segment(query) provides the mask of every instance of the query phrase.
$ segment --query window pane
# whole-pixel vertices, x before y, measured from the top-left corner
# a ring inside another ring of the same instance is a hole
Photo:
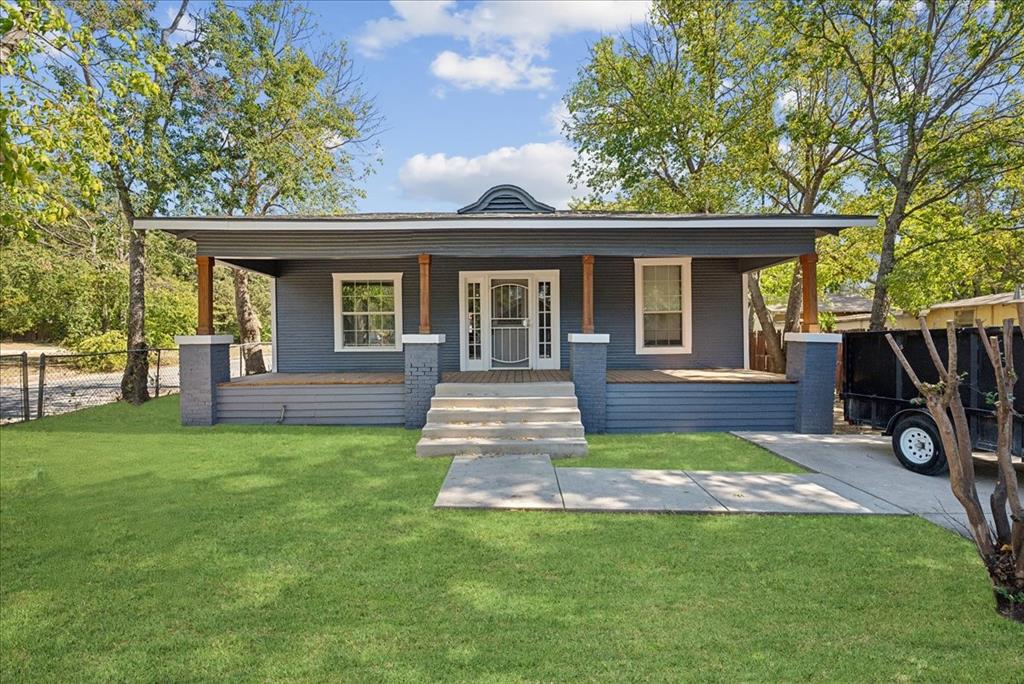
[[[644,311],[682,311],[682,267],[678,265],[643,266],[643,299]]]
[[[683,317],[681,313],[662,313],[658,314],[644,314],[644,346],[655,347],[682,346],[683,340],[682,328],[683,322]]]

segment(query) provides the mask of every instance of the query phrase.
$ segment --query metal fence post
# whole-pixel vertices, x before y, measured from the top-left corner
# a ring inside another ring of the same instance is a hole
[[[160,381],[161,359],[161,349],[157,349],[156,375],[155,380],[155,396],[158,398],[160,394]]]
[[[28,361],[28,354],[24,350],[21,355],[21,383],[23,410],[23,417],[25,421],[29,421],[31,417],[29,386]]]
[[[37,419],[42,418],[44,414],[44,391],[45,381],[46,359],[46,355],[45,352],[40,354],[39,361],[37,383],[38,381],[37,410]]]

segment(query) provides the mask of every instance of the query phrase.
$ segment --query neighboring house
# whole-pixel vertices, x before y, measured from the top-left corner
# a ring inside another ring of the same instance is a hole
[[[920,315],[925,315],[927,326],[931,329],[944,329],[948,320],[953,320],[958,327],[973,327],[976,320],[980,318],[986,326],[1001,326],[1003,321],[1008,318],[1016,319],[1016,302],[1024,300],[1024,294],[1019,286],[1017,291],[987,295],[935,304],[923,310]],[[867,330],[870,322],[870,312],[866,313],[836,317],[835,331]],[[902,311],[893,311],[886,326],[891,329],[919,329],[918,316]]]
[[[838,233],[843,227],[875,225],[875,217],[828,215],[687,215],[556,211],[513,185],[490,188],[479,200],[454,213],[355,214],[329,217],[142,218],[136,228],[163,230],[196,243],[199,272],[199,335],[181,338],[183,423],[254,422],[429,425],[423,434],[442,441],[420,453],[441,453],[458,439],[455,423],[498,448],[547,449],[549,443],[507,445],[509,415],[520,437],[574,432],[558,421],[573,419],[591,431],[731,430],[736,429],[831,431],[831,385],[837,335],[796,334],[789,349],[800,348],[805,362],[791,364],[790,377],[745,371],[746,323],[744,273],[801,256],[807,280],[815,282],[815,236]],[[225,367],[229,337],[212,334],[212,279],[213,260],[272,277],[273,374],[230,381]]]
[[[870,314],[872,303],[871,299],[859,295],[843,294],[825,294],[819,299],[818,306],[819,315],[827,313],[833,317],[833,330],[839,331],[852,328],[843,327],[843,322],[854,316],[865,314]],[[768,307],[771,313],[777,329],[781,330],[785,322],[786,304],[773,304]]]

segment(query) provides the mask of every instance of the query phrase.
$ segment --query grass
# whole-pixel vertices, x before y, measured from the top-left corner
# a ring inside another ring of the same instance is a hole
[[[252,427],[180,428],[173,397],[135,409],[115,404],[0,430],[0,677],[5,681],[209,680],[460,681],[668,680],[737,681],[1006,681],[1024,670],[1021,628],[995,615],[985,575],[970,544],[917,518],[639,515],[442,511],[431,509],[448,460],[418,460],[412,455],[417,433],[398,429]],[[614,439],[601,438],[601,450],[614,451]]]
[[[583,459],[558,459],[554,464],[561,466],[696,470],[717,470],[796,473],[805,472],[802,468],[778,457],[765,449],[727,433],[689,433],[685,434],[625,434],[588,436],[589,454]]]

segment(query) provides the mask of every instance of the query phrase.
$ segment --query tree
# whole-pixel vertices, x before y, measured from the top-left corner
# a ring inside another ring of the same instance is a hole
[[[372,100],[364,95],[344,43],[315,44],[316,19],[305,7],[278,1],[260,1],[235,10],[218,0],[209,13],[198,18],[199,46],[195,53],[197,71],[210,64],[197,86],[208,117],[221,137],[216,152],[212,194],[205,208],[223,214],[265,215],[281,211],[297,213],[331,213],[349,209],[361,193],[357,184],[371,168],[359,155],[378,129],[379,119]],[[251,301],[249,273],[233,268],[235,309],[247,372],[258,373],[266,370],[260,346],[261,326]]]
[[[137,404],[148,399],[148,366],[145,327],[146,283],[146,236],[131,227],[136,216],[156,213],[193,191],[203,180],[203,147],[209,140],[197,131],[197,110],[185,98],[190,73],[181,68],[189,43],[172,44],[172,37],[186,13],[187,0],[182,1],[168,27],[159,26],[148,3],[106,3],[87,0],[69,0],[59,6],[48,6],[47,11],[63,17],[57,24],[71,39],[54,40],[42,23],[28,24],[26,41],[49,50],[36,56],[45,63],[45,79],[24,68],[17,81],[19,115],[25,124],[22,139],[34,159],[78,160],[80,196],[87,198],[108,189],[115,196],[122,225],[128,236],[128,286],[127,343],[129,352],[121,385],[123,398]],[[34,192],[42,204],[65,204],[45,188]],[[73,124],[60,124],[60,112],[69,111]],[[18,209],[23,216],[31,213],[31,206]]]
[[[783,5],[766,8],[760,17],[776,46],[760,69],[752,64],[746,71],[759,74],[772,98],[762,98],[762,110],[752,112],[741,129],[740,144],[733,146],[741,152],[742,165],[753,172],[743,175],[752,192],[765,198],[770,209],[792,214],[812,214],[824,207],[835,207],[842,202],[848,182],[858,169],[854,163],[867,126],[864,105],[856,97],[841,59],[817,43],[787,29],[792,18],[787,15],[801,9]],[[748,275],[750,300],[777,368],[786,367],[783,346],[761,288],[761,273]],[[794,330],[798,322],[802,300],[802,275],[799,264],[793,264],[785,293],[786,309],[782,333]]]
[[[966,512],[969,530],[992,582],[998,612],[1019,622],[1024,622],[1024,518],[1017,478],[1010,459],[1013,424],[1013,386],[1016,380],[1013,358],[1013,320],[1004,321],[1001,342],[998,336],[990,337],[979,319],[977,333],[995,374],[997,390],[994,403],[997,422],[997,443],[998,481],[989,503],[993,524],[989,525],[977,492],[968,419],[961,400],[956,329],[952,320],[946,325],[947,347],[946,360],[941,359],[925,319],[920,317],[920,326],[924,340],[938,377],[936,382],[924,382],[910,364],[891,334],[886,335],[887,341],[920,395],[937,427],[949,467],[951,490]]]
[[[654,4],[649,21],[618,41],[605,37],[593,46],[589,59],[565,98],[570,115],[565,132],[579,150],[573,173],[574,180],[588,185],[597,200],[610,193],[617,193],[622,207],[645,210],[705,213],[732,210],[740,204],[742,168],[733,162],[738,130],[764,94],[750,70],[760,63],[766,46],[756,22],[746,20],[747,8],[740,2],[676,2],[665,0]]]
[[[909,0],[818,0],[813,11],[792,27],[803,35],[841,53],[857,87],[856,96],[864,101],[869,122],[867,145],[858,153],[866,164],[867,187],[885,189],[884,227],[878,258],[870,327],[875,330],[883,329],[889,304],[889,279],[895,267],[897,245],[907,220],[932,205],[1024,165],[1024,147],[1020,146],[1024,124],[1021,85],[1024,67],[1024,6],[1016,2],[913,2]]]

